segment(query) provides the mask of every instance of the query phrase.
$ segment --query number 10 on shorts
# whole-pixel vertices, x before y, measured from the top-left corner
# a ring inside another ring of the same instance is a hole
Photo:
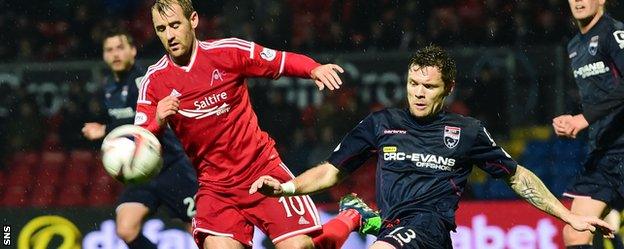
[[[305,214],[305,211],[306,207],[309,208],[309,204],[307,199],[303,199],[306,197],[296,196],[290,196],[286,197],[280,197],[278,201],[282,204],[286,213],[286,217],[292,217],[292,212],[294,211],[297,215],[301,216]]]

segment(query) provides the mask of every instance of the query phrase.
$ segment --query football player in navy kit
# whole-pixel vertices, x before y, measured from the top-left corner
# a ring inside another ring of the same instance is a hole
[[[159,175],[147,183],[127,186],[118,201],[119,203],[116,209],[116,233],[131,249],[138,248],[158,248],[141,233],[142,222],[144,218],[156,211],[159,206],[163,205],[167,207],[171,215],[187,223],[190,229],[190,222],[195,213],[194,196],[197,191],[197,182],[194,169],[184,152],[179,142],[171,130],[167,129],[160,140],[163,146],[163,167]],[[105,124],[93,122],[85,124],[82,131],[86,138],[92,140],[100,139],[117,126],[134,123],[136,102],[138,97],[137,79],[144,75],[145,71],[135,64],[136,48],[130,35],[123,31],[112,31],[105,36],[103,43],[103,58],[110,70],[110,74],[104,86],[102,98],[108,114],[108,118]]]
[[[385,224],[378,233],[378,239],[370,248],[452,248],[450,232],[455,228],[455,211],[473,166],[476,165],[493,176],[503,178],[515,192],[534,206],[582,231],[604,230],[609,237],[613,232],[607,223],[595,217],[578,216],[572,213],[553,196],[538,177],[525,168],[519,165],[500,147],[493,140],[479,120],[443,111],[443,103],[454,87],[456,71],[454,61],[440,47],[428,46],[416,52],[409,64],[406,88],[409,107],[402,109],[390,108],[370,114],[348,133],[326,161],[286,183],[281,183],[268,176],[261,177],[251,186],[250,193],[259,192],[271,196],[295,195],[322,191],[336,184],[359,167],[371,156],[377,155],[376,188],[378,206]]]
[[[580,91],[583,113],[575,115],[562,115],[553,119],[553,126],[556,134],[563,137],[574,138],[582,130],[589,127],[589,156],[582,171],[563,195],[573,198],[572,212],[583,215],[602,217],[612,209],[621,210],[624,206],[624,129],[621,128],[624,121],[624,83],[622,79],[624,71],[624,24],[614,19],[605,13],[605,0],[567,0],[580,32],[569,42],[567,48],[574,77]],[[591,248],[592,234],[587,232],[581,232],[566,226],[563,231],[564,242],[568,248]]]

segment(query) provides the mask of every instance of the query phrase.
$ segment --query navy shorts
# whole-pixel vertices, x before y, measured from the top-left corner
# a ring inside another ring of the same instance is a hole
[[[587,197],[604,202],[612,209],[620,210],[624,209],[624,154],[607,154],[593,161],[593,165],[588,164],[578,176],[574,180],[564,193],[564,196],[573,198],[582,197]]]
[[[151,215],[162,205],[166,207],[169,215],[173,218],[178,218],[185,222],[190,222],[194,216],[196,211],[194,198],[198,188],[197,178],[195,172],[187,158],[179,160],[175,163],[166,166],[160,174],[153,179],[145,183],[132,185],[127,185],[118,200],[118,206],[124,203],[135,202],[142,203],[150,209]]]
[[[388,243],[399,249],[452,249],[452,243],[450,235],[450,231],[442,220],[437,214],[424,212],[405,219],[401,219],[397,222],[393,222],[391,226],[384,226],[377,237],[379,241],[383,241]]]

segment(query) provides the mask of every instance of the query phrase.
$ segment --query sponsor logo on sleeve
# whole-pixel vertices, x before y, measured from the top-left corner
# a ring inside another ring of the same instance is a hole
[[[135,119],[134,124],[137,125],[141,125],[147,122],[147,115],[145,113],[141,112],[137,112],[135,116]]]
[[[267,48],[263,48],[263,49],[260,53],[261,58],[262,58],[267,61],[271,61],[275,59],[277,53],[275,50]]]
[[[619,31],[615,31],[613,34],[617,43],[618,43],[620,49],[624,49],[624,31],[622,30],[617,30]]]

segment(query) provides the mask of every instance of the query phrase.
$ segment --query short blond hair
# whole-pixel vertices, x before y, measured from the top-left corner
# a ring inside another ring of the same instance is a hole
[[[172,5],[175,4],[179,5],[183,11],[184,16],[188,19],[190,19],[191,14],[195,11],[191,0],[156,0],[153,6],[152,5],[152,10],[156,10],[161,14],[165,14],[163,13],[167,10],[172,10]]]

